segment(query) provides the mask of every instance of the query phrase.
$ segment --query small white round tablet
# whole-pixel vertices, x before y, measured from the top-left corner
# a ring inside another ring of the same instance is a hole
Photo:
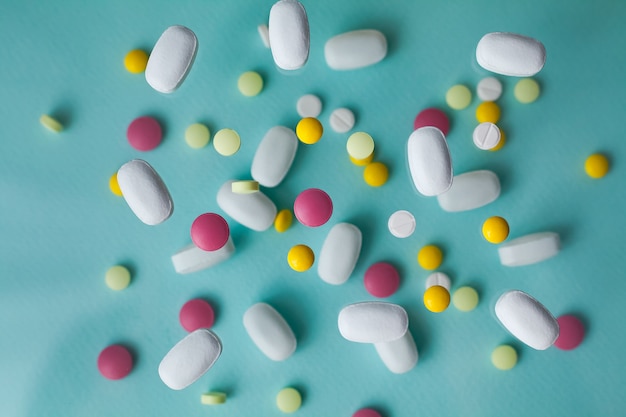
[[[495,101],[499,99],[502,93],[502,84],[497,78],[493,77],[485,77],[478,83],[477,88],[477,94],[479,98],[483,101]]]
[[[389,218],[388,223],[388,228],[391,234],[396,237],[401,238],[406,238],[412,235],[415,230],[416,224],[414,216],[409,212],[405,210],[398,210],[392,214]]]
[[[451,280],[447,274],[440,272],[435,272],[427,277],[425,284],[425,288],[427,289],[431,287],[436,285],[441,286],[445,288],[450,292],[451,286]]]
[[[322,104],[321,100],[318,96],[311,94],[307,94],[299,98],[296,105],[297,111],[302,118],[309,117],[317,118],[322,110]]]
[[[484,150],[488,150],[492,149],[497,146],[500,141],[501,137],[501,133],[499,129],[495,124],[488,122],[483,122],[478,125],[474,130],[472,135],[474,144],[480,149]]]
[[[331,113],[329,122],[331,127],[335,132],[340,133],[345,133],[349,131],[354,127],[355,123],[355,115],[350,109],[346,108],[338,108]]]

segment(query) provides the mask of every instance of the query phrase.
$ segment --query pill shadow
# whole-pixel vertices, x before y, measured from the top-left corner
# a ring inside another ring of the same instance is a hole
[[[368,237],[362,240],[361,252],[359,258],[360,259],[368,258],[367,257],[371,250],[378,238],[375,226],[378,218],[370,212],[362,212],[347,218],[345,221],[354,225],[359,228],[363,236]],[[360,262],[357,261],[357,268]]]
[[[71,126],[73,120],[73,116],[74,112],[72,106],[68,103],[62,103],[53,108],[52,113],[51,111],[50,116],[57,120],[63,127],[64,130]]]
[[[416,346],[418,352],[420,357],[428,356],[429,350],[428,340],[431,340],[426,330],[427,327],[423,321],[422,322],[423,316],[417,309],[415,311],[411,310],[407,312],[409,319],[409,330],[415,342]]]
[[[131,279],[130,282],[129,286],[130,286],[134,285],[140,275],[138,274],[139,268],[138,268],[136,263],[129,259],[123,259],[122,261],[117,264],[118,265],[124,267],[129,271]]]
[[[312,320],[307,320],[306,314],[303,310],[302,305],[298,300],[298,298],[288,294],[278,294],[269,298],[264,301],[276,309],[289,325],[299,343],[305,342],[308,336],[307,325]]]

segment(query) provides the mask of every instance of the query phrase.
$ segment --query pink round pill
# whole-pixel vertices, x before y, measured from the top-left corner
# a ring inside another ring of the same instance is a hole
[[[99,371],[106,379],[117,380],[124,378],[131,372],[133,365],[132,355],[127,348],[118,344],[107,346],[100,353],[97,360],[97,364]]]
[[[450,123],[448,118],[446,114],[441,110],[436,108],[428,108],[421,111],[416,117],[414,121],[414,130],[418,130],[416,129],[427,126],[432,126],[437,128],[443,132],[444,136],[448,133],[450,127]]]
[[[191,238],[194,244],[199,248],[206,251],[215,251],[223,247],[228,241],[230,233],[228,224],[223,217],[215,213],[206,213],[197,217],[192,224],[191,229]]]
[[[582,343],[585,336],[585,329],[583,324],[580,319],[573,315],[563,315],[556,319],[559,325],[559,335],[554,344],[555,347],[564,350],[572,350]]]
[[[192,299],[185,303],[180,310],[179,315],[179,319],[180,323],[185,330],[191,332],[201,328],[208,328],[213,327],[215,315],[212,306],[206,301],[202,299]]]
[[[135,119],[131,122],[127,129],[127,138],[130,145],[135,149],[141,151],[149,151],[157,147],[160,143],[162,139],[162,130],[160,125],[157,120],[149,116],[143,116]]]
[[[294,213],[299,222],[308,227],[317,227],[326,223],[331,217],[333,210],[332,200],[328,194],[322,190],[314,188],[310,188],[300,193],[295,200],[294,205]]]
[[[366,271],[364,277],[364,284],[367,292],[376,297],[382,298],[390,296],[398,290],[400,283],[399,273],[393,265],[385,262],[379,262],[370,266]]]
[[[381,414],[377,411],[371,408],[363,408],[358,410],[351,416],[354,417],[381,417]]]

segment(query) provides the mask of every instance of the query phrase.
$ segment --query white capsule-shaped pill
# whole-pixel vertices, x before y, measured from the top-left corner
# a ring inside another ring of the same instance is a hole
[[[345,283],[352,273],[359,258],[362,242],[362,234],[359,228],[352,224],[348,223],[340,223],[333,226],[326,237],[319,255],[318,264],[318,274],[321,279],[329,284],[338,285]]]
[[[494,123],[488,122],[481,123],[474,129],[472,137],[475,146],[482,150],[489,150],[495,148],[499,143],[501,139],[501,133],[499,128]]]
[[[450,154],[445,137],[437,127],[427,126],[418,129],[413,132],[408,139],[407,152],[408,162],[411,178],[416,189],[422,194],[426,196],[437,196],[447,191],[452,186],[453,170]]]
[[[298,145],[298,138],[293,130],[283,126],[275,126],[268,131],[260,142],[254,155],[251,167],[251,177],[261,185],[267,187],[275,187],[280,184],[288,172],[292,164],[295,157]]]
[[[408,316],[406,310],[399,305],[385,302],[377,302],[376,301],[355,303],[344,307],[340,312],[338,318],[338,327],[341,335],[346,339],[353,342],[364,343],[376,343],[389,342],[400,338],[408,331]]]
[[[388,342],[383,342],[374,344],[376,350],[379,356],[387,368],[392,372],[396,374],[402,374],[407,372],[414,368],[418,360],[418,353],[416,345],[411,333],[408,329],[405,334],[398,339]]]
[[[329,67],[336,70],[351,70],[366,67],[378,63],[386,57],[387,51],[387,41],[385,36],[380,31],[369,29],[364,30],[359,30],[343,33],[330,38],[326,43],[324,48],[325,60]]]
[[[534,75],[542,69],[546,60],[546,51],[544,45],[537,40],[529,37],[517,34],[504,32],[493,32],[483,36],[478,43],[476,50],[476,58],[479,65],[485,69],[492,72],[504,75],[520,77],[529,77]]]
[[[256,231],[263,231],[272,226],[277,212],[276,205],[261,191],[245,194],[232,192],[232,184],[235,180],[229,180],[220,187],[217,194],[217,202],[219,207],[234,220],[246,227]]]
[[[449,212],[458,212],[472,210],[486,205],[494,201],[499,197],[501,190],[500,182],[498,177],[494,172],[487,170],[478,170],[456,175],[453,179],[452,185],[448,191],[437,196],[438,203],[443,210]]]
[[[164,357],[160,363],[158,368],[158,372],[161,379],[169,388],[176,390],[181,390],[193,383],[212,367],[221,354],[222,346],[220,339],[211,330],[202,328],[194,331],[186,336],[173,347]]]
[[[538,350],[545,350],[555,342],[559,335],[559,326],[557,321],[553,315],[539,302],[528,294],[518,290],[513,290],[507,292],[500,296],[495,305],[495,314],[502,325],[514,336],[522,342],[531,347]]]
[[[539,232],[516,238],[502,244],[498,248],[498,252],[501,264],[507,266],[521,266],[533,264],[546,260],[557,255],[560,250],[560,239],[558,234],[554,232]]]
[[[145,71],[145,78],[149,85],[156,90],[162,93],[171,93],[181,85],[190,70],[195,58],[198,42],[194,33],[187,27],[176,25],[168,28],[163,32],[153,48],[150,54]]]
[[[186,246],[174,254],[171,258],[175,271],[180,274],[188,274],[209,268],[218,264],[230,258],[235,251],[235,247],[230,235],[226,244],[219,249],[214,251],[206,251],[199,248],[192,243]]]
[[[136,216],[144,223],[150,225],[156,225],[162,223],[170,217],[173,211],[173,202],[169,192],[165,184],[159,175],[150,164],[143,160],[135,159],[124,164],[117,172],[117,181],[124,198],[128,205]]]
[[[280,313],[267,303],[257,303],[252,306],[244,313],[243,322],[245,329],[252,340],[259,350],[269,358],[275,361],[283,361],[292,355],[295,351],[297,343],[293,331]]]
[[[280,0],[273,5],[270,11],[268,28],[269,30],[269,41],[270,47],[275,64],[280,68],[284,70],[295,70],[301,68],[308,60],[310,44],[310,34],[308,18],[304,6],[296,0]]]

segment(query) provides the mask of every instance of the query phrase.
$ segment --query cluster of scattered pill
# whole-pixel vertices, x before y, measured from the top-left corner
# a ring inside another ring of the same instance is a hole
[[[300,142],[312,146],[323,137],[323,125],[318,119],[322,106],[319,97],[309,94],[300,98],[295,106],[301,119],[295,128],[273,126],[259,143],[251,165],[250,180],[227,180],[216,195],[219,208],[235,221],[252,230],[265,231],[273,225],[277,232],[287,231],[295,217],[303,226],[318,227],[330,221],[334,202],[325,191],[315,188],[304,190],[294,200],[293,209],[278,210],[260,187],[277,187],[287,175]],[[455,175],[446,139],[451,125],[445,112],[430,107],[417,114],[407,147],[410,177],[417,192],[427,197],[435,197],[445,212],[469,211],[496,201],[501,191],[498,177],[493,171],[479,170]],[[383,301],[371,301],[346,305],[338,314],[338,330],[347,341],[372,344],[384,364],[393,373],[406,373],[417,364],[418,354],[404,307]],[[171,348],[159,365],[158,373],[167,386],[176,390],[185,388],[202,376],[219,358],[222,347],[219,337],[211,330],[216,315],[208,301],[194,298],[183,305],[178,316],[181,325],[189,334]],[[538,301],[522,291],[510,290],[500,296],[494,309],[498,319],[513,336],[534,349],[543,350],[553,345],[564,350],[575,349],[583,340],[585,328],[578,317],[566,314],[557,319]],[[510,33],[491,33],[481,39],[475,52],[478,63],[484,68],[501,75],[521,77],[514,89],[515,98],[522,103],[531,103],[539,97],[539,83],[530,77],[542,69],[546,54],[540,41]],[[150,55],[140,50],[129,51],[123,63],[130,73],[145,73],[146,81],[157,91],[168,94],[180,87],[193,63],[198,45],[194,32],[183,26],[171,26],[160,37]],[[316,261],[320,280],[338,286],[350,278],[361,252],[362,236],[358,227],[349,223],[335,223],[327,234],[318,256],[305,244],[294,245],[287,254],[287,263],[296,272],[308,271]],[[126,163],[109,179],[111,191],[123,197],[134,214],[144,223],[156,226],[171,217],[174,207],[167,185],[147,161],[136,159]],[[280,0],[272,7],[268,26],[260,25],[258,29],[278,68],[295,71],[307,62],[309,50],[308,20],[304,8],[297,0]],[[185,274],[205,269],[229,259],[236,249],[226,219],[218,213],[201,213],[190,226],[191,243],[171,256],[175,272]],[[495,215],[483,221],[482,234],[487,242],[497,245],[501,264],[512,267],[538,263],[557,255],[561,246],[558,234],[549,231],[530,234],[506,241],[510,233],[508,221]],[[280,313],[267,303],[256,303],[245,312],[242,323],[254,344],[271,360],[282,361],[293,355],[298,344],[292,330]],[[417,263],[431,274],[426,278],[423,302],[427,310],[440,314],[452,303],[460,311],[472,311],[480,301],[476,289],[464,285],[451,294],[451,279],[437,270],[443,262],[443,252],[437,245],[425,245],[417,253]],[[345,33],[329,39],[323,51],[329,68],[346,71],[374,64],[385,58],[387,46],[383,33],[370,29]],[[495,77],[486,77],[477,86],[477,96],[483,101],[476,110],[477,126],[472,136],[475,145],[482,150],[499,150],[504,143],[504,135],[497,125],[501,111],[496,103],[502,91],[502,83]],[[364,166],[364,180],[369,186],[380,187],[388,180],[388,167],[374,160],[374,140],[367,132],[354,132],[347,138],[346,150],[354,165]],[[367,292],[378,299],[393,295],[400,287],[400,276],[393,264],[380,261],[368,266],[363,281]],[[160,145],[163,133],[159,122],[151,116],[140,116],[129,124],[126,136],[131,147],[144,153]],[[112,380],[124,378],[133,369],[132,351],[121,345],[110,345],[101,351],[96,363],[101,375]],[[404,239],[415,231],[415,217],[404,209],[391,214],[387,223],[391,234]],[[239,151],[240,137],[233,129],[221,129],[213,138],[214,149],[226,157]],[[300,409],[302,396],[294,387],[285,387],[276,395],[276,407],[287,414]],[[115,265],[105,273],[105,283],[111,290],[123,290],[131,283],[131,272],[123,265]],[[448,89],[445,102],[454,110],[466,109],[472,101],[472,90],[461,84]],[[255,96],[263,90],[263,78],[253,70],[240,75],[237,88],[244,96]],[[512,346],[502,345],[493,350],[491,360],[496,368],[504,370],[514,368],[518,354]],[[202,148],[210,142],[209,128],[197,122],[185,130],[185,142],[192,148]],[[354,115],[347,107],[333,110],[329,122],[334,131],[347,134],[354,126]],[[609,160],[605,155],[593,154],[585,161],[585,170],[591,178],[601,178],[609,172]],[[224,404],[227,395],[216,390],[201,395],[202,405]],[[41,125],[59,134],[64,125],[48,114],[40,118]],[[353,417],[381,417],[376,410],[364,408],[355,412]]]

